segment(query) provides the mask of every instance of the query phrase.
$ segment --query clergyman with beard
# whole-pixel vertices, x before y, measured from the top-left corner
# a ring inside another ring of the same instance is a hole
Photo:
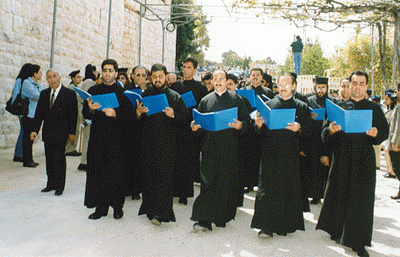
[[[311,169],[306,170],[311,173],[306,176],[307,180],[307,187],[308,197],[312,198],[311,204],[318,204],[323,197],[326,183],[329,171],[329,157],[331,154],[325,144],[322,142],[321,135],[323,120],[316,120],[316,114],[311,114],[312,119],[311,134],[309,142],[309,148],[311,164]],[[328,78],[324,77],[316,77],[314,87],[315,95],[308,97],[307,102],[312,109],[326,108],[326,99],[333,101],[335,99],[328,97]]]
[[[154,64],[151,69],[151,78],[152,88],[144,92],[142,97],[147,97],[153,95],[165,94],[170,105],[160,113],[155,113],[151,115],[147,115],[148,109],[143,103],[138,104],[136,114],[142,125],[142,133],[140,146],[142,157],[139,159],[144,162],[141,165],[143,178],[143,201],[139,211],[139,215],[146,214],[151,223],[159,226],[163,222],[175,221],[173,209],[173,178],[176,159],[177,144],[176,139],[180,134],[178,128],[184,125],[189,126],[190,122],[186,107],[180,95],[176,92],[168,87],[166,79],[167,71],[166,67],[161,64]]]

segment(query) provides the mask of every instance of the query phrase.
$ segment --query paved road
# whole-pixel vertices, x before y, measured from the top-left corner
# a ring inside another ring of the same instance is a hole
[[[257,231],[249,228],[253,211],[255,192],[246,194],[244,207],[239,209],[235,220],[228,223],[226,228],[213,228],[213,232],[192,233],[191,209],[194,200],[190,198],[187,207],[177,203],[178,199],[174,199],[174,209],[177,221],[169,224],[164,223],[159,227],[152,225],[146,217],[137,215],[141,202],[127,199],[124,208],[125,216],[120,220],[113,219],[111,208],[108,216],[96,221],[86,218],[94,211],[83,206],[83,202],[86,173],[76,170],[80,157],[67,157],[68,166],[66,188],[62,196],[55,196],[54,192],[40,193],[46,182],[43,146],[42,141],[34,144],[34,159],[41,164],[35,168],[23,168],[22,164],[12,162],[13,149],[0,149],[0,256],[221,256],[225,257],[236,256],[250,257],[259,256],[357,256],[351,249],[335,244],[324,231],[315,231],[316,222],[322,205],[311,206],[311,212],[305,214],[306,229],[286,236],[275,236],[271,239],[257,239]],[[394,179],[383,179],[384,171],[377,171],[378,181],[376,195],[376,204],[372,247],[367,249],[371,256],[400,256],[400,204],[388,197],[398,191],[398,181]],[[195,187],[195,194],[199,194],[199,187]]]

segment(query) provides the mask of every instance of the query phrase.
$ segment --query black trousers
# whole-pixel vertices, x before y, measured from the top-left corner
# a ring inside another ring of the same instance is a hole
[[[399,180],[400,180],[400,152],[397,152],[390,150],[389,153],[391,160],[393,168],[393,170]]]
[[[44,141],[45,152],[46,162],[47,185],[46,187],[57,190],[63,191],[65,187],[66,173],[66,160],[65,153],[66,141],[56,142],[50,142]]]
[[[23,163],[27,163],[33,161],[32,152],[32,146],[33,142],[30,138],[30,135],[33,130],[33,121],[34,119],[26,117],[22,117],[21,120],[23,132],[22,152]]]

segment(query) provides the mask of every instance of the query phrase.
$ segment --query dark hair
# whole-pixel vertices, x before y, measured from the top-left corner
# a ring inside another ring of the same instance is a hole
[[[208,72],[204,74],[201,79],[202,81],[207,80],[213,79],[212,78],[212,73]]]
[[[151,68],[151,73],[162,70],[163,72],[164,70],[164,74],[167,75],[168,73],[165,65],[161,64],[154,64]]]
[[[344,80],[346,80],[350,81],[351,80],[347,77],[345,77],[340,80],[340,86]]]
[[[227,74],[226,77],[227,80],[231,79],[236,84],[238,84],[238,79],[236,75],[232,74]]]
[[[266,73],[264,73],[263,78],[269,85],[270,87],[272,84],[272,76]]]
[[[96,79],[96,75],[92,72],[95,71],[96,71],[96,66],[94,66],[90,64],[88,64],[85,68],[85,76],[84,80],[88,79],[92,79],[94,82]]]
[[[21,83],[26,79],[30,77],[31,63],[25,63],[21,68],[21,69],[17,77],[16,78],[16,79],[21,78]]]
[[[135,66],[132,70],[132,74],[134,74],[136,69],[140,68],[145,70],[146,76],[148,75],[147,69],[143,66],[139,65],[137,66]]]
[[[297,84],[297,74],[293,72],[289,72],[291,73],[286,73],[289,74],[292,78],[293,84]],[[313,82],[315,82],[315,78],[314,77]]]
[[[264,73],[262,69],[258,67],[254,67],[256,68],[252,68],[250,71],[250,75],[253,71],[260,71],[262,76],[263,76]]]
[[[36,64],[34,64],[30,65],[30,67],[31,72],[32,73],[28,74],[31,78],[35,73],[38,73],[41,67],[40,66]]]
[[[196,70],[197,66],[198,68],[198,62],[195,58],[191,57],[187,57],[183,62],[183,64],[187,62],[191,62]]]
[[[113,59],[107,59],[103,61],[101,65],[102,70],[103,69],[105,65],[113,65],[115,71],[118,71],[118,63]]]
[[[397,85],[397,94],[400,94],[400,83],[398,84]]]
[[[119,72],[117,78],[118,81],[119,76],[122,75],[126,78],[126,82],[124,83],[129,83],[130,81],[130,80],[126,72]]]
[[[353,71],[350,76],[350,83],[352,80],[353,75],[361,76],[365,76],[366,77],[366,81],[367,85],[368,83],[369,78],[367,73],[363,71],[359,70],[355,70],[357,71]]]

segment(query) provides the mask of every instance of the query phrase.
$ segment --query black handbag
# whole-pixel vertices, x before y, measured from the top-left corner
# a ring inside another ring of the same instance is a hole
[[[6,109],[9,112],[14,115],[27,115],[28,113],[29,102],[29,98],[25,98],[23,99],[21,95],[22,91],[22,83],[21,85],[21,89],[13,103],[12,101],[12,97],[7,101],[5,110]]]

